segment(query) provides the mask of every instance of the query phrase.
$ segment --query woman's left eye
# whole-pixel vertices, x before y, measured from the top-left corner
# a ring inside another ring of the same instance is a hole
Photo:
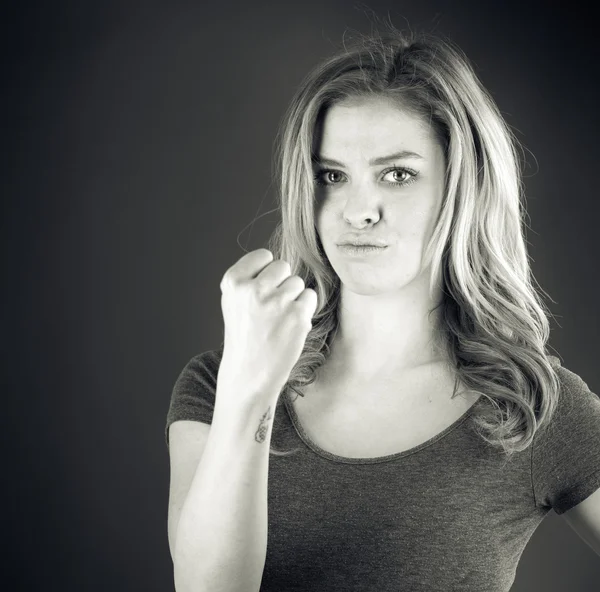
[[[391,183],[398,185],[406,185],[413,182],[416,178],[417,172],[409,169],[403,168],[394,168],[384,173],[384,176],[392,175]]]

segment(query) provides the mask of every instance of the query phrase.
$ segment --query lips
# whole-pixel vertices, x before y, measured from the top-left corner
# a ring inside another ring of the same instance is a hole
[[[344,246],[365,247],[374,247],[383,248],[387,246],[388,245],[384,245],[372,243],[355,243],[347,242],[345,243],[339,243],[338,242],[339,246]]]
[[[378,247],[382,248],[388,246],[387,243],[379,242],[362,242],[346,241],[348,242],[338,243],[338,246],[343,247]]]
[[[363,246],[384,247],[388,246],[388,243],[382,239],[374,238],[353,238],[350,237],[338,243],[339,246],[349,245],[350,246],[356,246],[358,247]]]
[[[387,246],[383,246],[363,244],[357,245],[347,243],[338,245],[338,249],[346,256],[349,256],[353,258],[357,258],[374,257],[387,250]]]

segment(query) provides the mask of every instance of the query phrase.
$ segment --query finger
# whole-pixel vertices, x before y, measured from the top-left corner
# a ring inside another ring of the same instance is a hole
[[[302,278],[298,276],[291,276],[286,279],[281,284],[278,289],[279,292],[285,294],[285,296],[291,300],[295,300],[305,289],[305,284]]]
[[[273,261],[273,254],[267,249],[262,248],[250,252],[241,257],[236,263],[227,270],[223,277],[221,284],[229,281],[238,282],[254,279],[261,271]]]
[[[317,305],[318,301],[318,297],[316,291],[310,288],[306,288],[295,301],[295,302],[299,303],[304,306],[306,311],[311,313],[311,317],[316,310]]]
[[[255,277],[256,281],[265,286],[272,287],[279,287],[285,280],[291,276],[291,266],[286,260],[275,260],[268,265]]]

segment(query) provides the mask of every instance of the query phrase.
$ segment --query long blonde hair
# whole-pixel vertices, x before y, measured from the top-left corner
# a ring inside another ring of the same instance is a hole
[[[286,112],[275,144],[281,218],[267,245],[277,259],[284,259],[291,264],[291,271],[317,292],[318,304],[304,348],[282,392],[284,397],[313,382],[318,369],[327,359],[337,328],[340,281],[325,255],[314,222],[315,195],[311,157],[315,128],[327,108],[339,101],[355,97],[382,96],[395,99],[402,108],[429,121],[444,150],[447,164],[445,192],[441,212],[424,256],[423,266],[431,265],[430,291],[441,284],[443,291],[439,331],[454,370],[468,390],[483,395],[472,411],[474,426],[483,439],[509,456],[531,445],[536,430],[551,418],[557,404],[560,383],[546,347],[550,331],[547,311],[533,284],[524,238],[525,212],[520,163],[517,152],[518,142],[462,51],[450,40],[427,33],[402,33],[390,25],[384,34],[363,35],[315,68],[302,82]],[[285,454],[271,448],[272,454]]]

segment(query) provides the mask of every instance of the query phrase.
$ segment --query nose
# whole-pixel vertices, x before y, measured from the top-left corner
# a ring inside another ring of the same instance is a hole
[[[361,228],[365,225],[377,223],[381,217],[380,202],[369,192],[364,189],[349,193],[343,209],[344,220],[353,226]]]

